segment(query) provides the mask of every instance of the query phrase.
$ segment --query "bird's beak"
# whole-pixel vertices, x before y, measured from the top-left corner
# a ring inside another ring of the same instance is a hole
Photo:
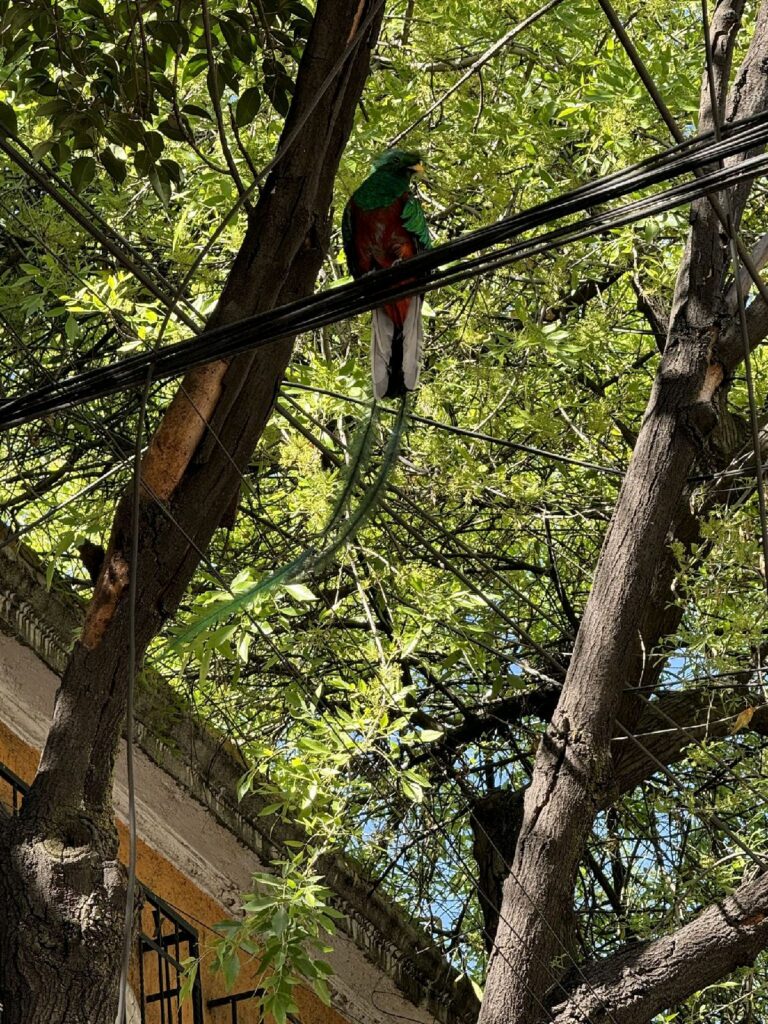
[[[415,173],[421,175],[425,174],[425,168],[424,163],[420,162],[415,165],[411,166],[409,169]]]

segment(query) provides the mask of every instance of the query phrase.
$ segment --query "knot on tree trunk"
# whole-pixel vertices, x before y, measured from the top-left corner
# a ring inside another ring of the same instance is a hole
[[[87,825],[69,834],[42,838],[33,823],[15,820],[7,823],[0,845],[0,896],[4,910],[0,923],[0,952],[3,962],[3,989],[0,993],[4,1024],[47,1024],[54,1020],[65,1020],[70,1024],[112,1024],[105,1009],[114,1001],[119,975],[113,969],[120,956],[125,889],[125,869],[116,859],[104,859],[105,841]],[[69,953],[63,961],[60,950],[64,942]]]

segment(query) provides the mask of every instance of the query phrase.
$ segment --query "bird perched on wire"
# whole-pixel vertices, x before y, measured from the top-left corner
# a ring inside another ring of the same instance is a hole
[[[410,187],[412,175],[424,173],[424,166],[419,153],[390,148],[374,160],[372,173],[351,196],[344,210],[342,225],[343,244],[350,272],[356,278],[374,270],[386,268],[431,247],[429,231],[420,202]],[[419,375],[423,334],[421,314],[422,296],[412,296],[391,302],[373,311],[371,351],[374,394],[376,398],[401,396],[415,389]]]

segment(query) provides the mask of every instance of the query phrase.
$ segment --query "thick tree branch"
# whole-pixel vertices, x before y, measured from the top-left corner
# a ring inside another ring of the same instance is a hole
[[[759,270],[763,269],[768,261],[768,231],[757,240],[750,252],[751,259],[755,266]],[[732,281],[725,297],[725,303],[730,313],[735,316],[738,310],[738,303],[736,281]],[[753,285],[751,275],[746,269],[742,267],[739,274],[739,284],[742,294],[746,299]]]
[[[707,483],[698,500],[700,512],[702,516],[719,506],[734,508],[741,504],[754,490],[755,459],[753,445],[749,441],[732,451],[730,460],[716,477]],[[761,428],[759,436],[761,461],[768,455],[768,428],[764,414],[759,419]],[[742,488],[736,485],[741,478]]]
[[[593,299],[601,295],[626,274],[629,269],[626,265],[611,269],[605,276],[598,279],[585,279],[569,292],[561,297],[551,306],[542,312],[541,319],[543,323],[551,323],[564,318],[574,310],[583,308]]]
[[[745,5],[745,0],[724,0],[718,6],[715,17],[710,27],[710,38],[717,108],[721,117],[724,110],[732,67],[734,46]],[[700,132],[711,131],[713,127],[713,114],[711,104],[711,94],[705,68],[700,93]]]
[[[132,511],[129,492],[120,503],[84,640],[76,644],[56,698],[53,720],[37,774],[22,811],[0,837],[0,898],[4,911],[0,924],[0,991],[16,993],[15,1003],[4,1008],[3,1024],[110,1024],[114,1019],[125,897],[124,873],[119,864],[111,798],[112,770],[126,702],[129,623],[124,593],[129,574],[135,572],[138,586],[135,640],[139,656],[174,611],[234,493],[269,416],[293,343],[288,339],[226,364],[205,367],[185,379],[185,390],[199,400],[205,420],[216,412],[216,432],[222,446],[191,462],[206,426],[183,392],[174,400],[145,458],[143,478],[164,501],[141,498],[138,565],[130,565]],[[319,0],[301,63],[283,139],[301,126],[300,134],[268,177],[212,322],[228,322],[309,293],[325,253],[335,175],[368,70],[369,48],[378,32],[384,7],[364,0]],[[336,72],[340,50],[370,12],[368,27],[341,70]],[[64,992],[66,1007],[35,1007],[31,992]],[[34,918],[24,898],[35,898]],[[110,981],[93,986],[92,976]]]
[[[686,925],[669,935],[649,943],[633,944],[601,963],[584,966],[573,980],[573,993],[566,1002],[556,1001],[552,1007],[552,1024],[625,1024],[645,1024],[665,1008],[677,1004],[741,966],[751,964],[768,943],[768,874],[741,885],[731,896],[709,907]],[[560,987],[553,994],[555,1001],[563,995]],[[561,983],[569,988],[568,978]]]
[[[335,117],[350,81],[356,83],[362,63],[367,69],[369,41],[377,35],[381,10],[367,32],[359,28],[370,5],[366,0],[348,1],[347,21],[316,17],[299,70],[295,93],[278,148],[282,158],[267,180],[219,302],[207,326],[211,328],[234,322],[310,291],[316,272],[315,268],[301,285],[292,287],[291,275],[305,264],[309,270],[326,247],[327,215],[334,179],[323,171],[338,164],[339,125],[344,124],[346,140],[352,115],[344,106],[342,117]],[[193,369],[185,377],[151,441],[142,464],[142,481],[149,499],[169,500],[176,492],[210,425],[212,444],[201,448],[205,458],[210,457],[224,422],[259,367],[281,364],[280,377],[292,350],[291,340],[230,362],[222,360]],[[125,550],[118,543],[110,546],[83,632],[83,641],[89,649],[99,645],[126,589],[128,576]],[[338,33],[334,52],[320,53],[330,43],[324,35],[345,24],[345,46],[360,39],[330,89],[325,83],[339,58]],[[315,165],[308,169],[306,147],[287,143],[299,125],[314,150]],[[271,410],[275,389],[269,385],[257,399],[254,410]],[[271,371],[260,376],[262,385],[272,378]],[[269,255],[269,273],[265,273],[263,259]],[[228,507],[237,491],[231,488]],[[289,194],[294,205],[285,203]]]
[[[542,1019],[540,999],[558,977],[557,959],[563,956],[561,937],[552,923],[568,919],[578,865],[595,816],[610,791],[612,771],[611,742],[626,680],[635,678],[636,665],[648,649],[642,624],[679,507],[685,482],[718,416],[712,401],[729,368],[728,355],[717,348],[722,329],[722,294],[728,259],[715,214],[706,199],[693,204],[688,242],[678,277],[665,350],[635,450],[605,540],[558,706],[539,749],[510,875],[505,882],[500,922],[489,966],[480,1024],[531,1024]],[[768,58],[768,4],[760,6],[755,32],[732,93],[728,116],[746,116],[768,106],[768,78],[763,69]],[[713,31],[718,32],[737,5],[724,3],[717,9]],[[747,197],[747,190],[734,199],[737,217]],[[730,48],[735,34],[725,26]],[[733,366],[741,353],[730,353]]]
[[[422,755],[414,759],[415,763],[437,759],[441,761],[453,756],[458,749],[490,735],[506,732],[511,726],[527,717],[532,716],[545,720],[549,719],[555,707],[560,690],[559,684],[541,685],[528,692],[491,702],[480,713],[469,715],[458,725],[445,731],[442,738],[429,745]]]
[[[723,701],[715,703],[712,693],[705,691],[698,693],[682,693],[665,695],[652,702],[640,701],[644,708],[634,735],[641,741],[643,749],[623,735],[614,736],[612,743],[612,752],[615,768],[613,790],[616,795],[630,791],[658,771],[657,761],[669,766],[685,755],[686,749],[694,743],[726,737],[732,733],[740,714],[747,706],[743,698],[723,706]],[[768,730],[768,705],[764,704],[755,708],[747,729],[764,736]]]
[[[145,458],[142,479],[156,496],[168,500],[172,519],[148,496],[142,501],[137,642],[142,650],[173,611],[239,483],[238,469],[244,468],[268,418],[293,345],[290,339],[238,358],[229,366],[217,362],[188,375],[166,414]],[[338,60],[340,27],[346,39],[364,11],[359,0],[326,0],[315,17],[298,76],[295,97],[283,132],[286,137],[301,120],[306,137],[287,151],[267,181],[212,321],[219,325],[310,292],[325,251],[335,171],[351,125],[368,64],[368,40],[359,47],[319,102],[315,99]],[[97,805],[109,813],[109,782],[116,735],[124,710],[125,667],[116,656],[127,648],[127,617],[124,601],[130,546],[130,493],[118,508],[102,574],[87,618],[83,643],[77,646],[59,692],[56,715],[27,807],[63,808],[75,800],[85,781],[87,806]],[[229,455],[216,445],[205,459],[188,462],[206,427],[189,402],[189,393],[208,416],[216,410],[215,433]]]
[[[663,695],[651,703],[634,698],[641,710],[636,733],[642,744],[642,748],[621,734],[612,740],[613,782],[611,789],[605,792],[602,811],[611,806],[621,797],[658,772],[658,762],[668,766],[683,758],[688,747],[697,742],[727,737],[734,730],[740,712],[746,710],[745,699],[723,693],[716,705],[709,692],[690,692]],[[501,904],[503,883],[513,858],[522,820],[524,790],[500,789],[475,802],[470,819],[474,840],[473,849],[481,884],[480,898],[487,936],[495,935],[499,920],[498,909]],[[756,707],[744,730],[761,735],[768,735],[768,704]]]

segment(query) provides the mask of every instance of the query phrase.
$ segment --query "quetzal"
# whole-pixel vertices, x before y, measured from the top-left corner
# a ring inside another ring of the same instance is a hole
[[[421,204],[409,186],[413,174],[423,173],[424,167],[419,153],[390,148],[375,159],[372,173],[351,196],[344,210],[342,225],[343,244],[350,272],[356,278],[371,271],[388,267],[431,247],[430,235]],[[373,311],[371,353],[374,394],[376,398],[400,396],[415,389],[419,375],[423,334],[421,313],[422,296],[413,296],[395,301]]]

